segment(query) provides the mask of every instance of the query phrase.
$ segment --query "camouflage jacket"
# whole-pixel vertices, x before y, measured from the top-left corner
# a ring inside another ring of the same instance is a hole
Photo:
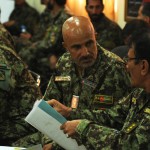
[[[147,150],[150,149],[150,135],[149,137],[150,129],[150,95],[145,92],[145,91],[141,89],[137,89],[128,96],[122,100],[116,105],[110,109],[106,111],[93,111],[92,114],[86,113],[88,114],[83,114],[89,116],[88,118],[93,118],[94,121],[83,120],[81,121],[76,130],[80,136],[81,140],[82,138],[82,143],[88,148],[86,149],[95,150],[100,150],[98,149],[105,150],[112,150],[110,149],[118,150],[122,149],[123,150],[128,150],[143,149]],[[93,122],[96,121],[99,120],[99,123],[95,122],[96,123]]]
[[[92,22],[97,34],[97,42],[103,47],[109,50],[113,50],[112,49],[123,44],[122,31],[120,27],[114,22],[110,20],[103,14],[102,15],[102,16],[100,20],[96,22]]]
[[[40,60],[44,58],[47,58],[48,54],[53,52],[60,56],[60,55],[64,53],[66,51],[63,48],[62,43],[63,39],[62,38],[62,26],[64,22],[69,16],[65,11],[63,8],[55,18],[53,18],[49,24],[49,26],[46,31],[45,35],[42,40],[40,40],[34,43],[29,47],[21,50],[19,53],[19,54],[27,63],[32,65],[33,62],[35,68],[35,63],[37,63],[41,64]],[[38,56],[38,60],[37,58]]]
[[[36,132],[36,130],[32,128],[29,124],[25,123],[24,119],[29,112],[32,108],[35,100],[41,97],[41,95],[40,91],[31,75],[28,71],[25,65],[19,57],[14,51],[10,41],[11,37],[9,33],[4,29],[2,25],[0,27],[0,145],[10,145],[17,140],[21,138],[29,135]]]
[[[40,18],[38,22],[34,27],[34,33],[35,33],[30,39],[26,39],[15,36],[13,37],[15,41],[15,48],[17,52],[18,54],[21,49],[26,47],[26,48],[31,46],[33,42],[35,42],[41,40],[43,37],[44,39],[45,33],[52,19],[50,13],[51,12],[47,9],[45,9],[45,10],[40,16]]]
[[[87,118],[83,113],[87,113],[91,114],[91,111],[100,109],[101,108],[109,108],[119,101],[117,100],[130,92],[130,84],[128,76],[123,63],[121,59],[117,56],[101,47],[98,47],[98,57],[95,63],[92,67],[86,69],[83,77],[80,77],[76,69],[76,65],[72,61],[69,53],[65,53],[60,59],[57,66],[58,74],[52,76],[47,88],[46,92],[43,98],[44,100],[57,99],[66,106],[71,107],[72,96],[75,95],[79,96],[79,101],[78,108],[74,111],[72,113],[69,119],[88,119],[93,120],[93,118]],[[45,137],[43,137],[43,143],[47,143],[50,141]],[[56,149],[60,149],[58,146],[53,143],[53,147]],[[64,76],[67,79],[63,79]]]
[[[23,24],[26,28],[27,32],[31,33],[33,35],[35,32],[35,28],[38,23],[39,19],[39,15],[37,11],[31,7],[26,3],[21,7],[15,6],[15,8],[11,14],[9,20],[9,21],[14,20],[15,22],[15,24],[7,29],[13,34],[11,35],[20,35],[21,31],[21,27]]]
[[[79,96],[79,101],[78,110],[84,111],[102,108],[109,108],[114,104],[118,102],[118,99],[122,97],[127,94],[130,90],[130,84],[128,76],[123,63],[121,59],[112,53],[106,50],[101,47],[99,47],[98,53],[98,57],[94,65],[90,67],[85,70],[84,76],[79,76],[76,66],[72,61],[69,53],[65,53],[59,60],[57,70],[58,68],[58,72],[54,77],[53,75],[48,85],[48,87],[44,96],[44,99],[47,100],[54,98],[58,100],[68,107],[71,107],[71,100],[73,95]],[[77,113],[73,118],[80,118]]]
[[[64,22],[69,16],[65,11],[63,8],[56,17],[51,20],[51,21],[43,39],[39,41],[34,43],[29,47],[22,49],[19,53],[19,54],[28,65],[30,68],[32,70],[37,73],[41,75],[41,83],[45,83],[47,86],[49,79],[49,74],[50,70],[49,67],[49,63],[48,58],[49,54],[54,53],[58,56],[61,56],[65,51],[64,47],[62,45],[63,40],[62,37],[62,26]]]
[[[34,36],[32,36],[31,41],[34,42],[35,42],[42,39],[45,35],[45,33],[50,24],[52,20],[51,14],[50,11],[51,10],[45,9],[40,16],[40,18],[39,22],[36,27]]]

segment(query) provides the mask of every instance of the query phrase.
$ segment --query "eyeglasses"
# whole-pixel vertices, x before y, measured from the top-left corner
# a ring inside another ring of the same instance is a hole
[[[125,63],[127,63],[132,60],[140,60],[140,58],[135,58],[137,57],[133,58],[125,57],[123,59]]]

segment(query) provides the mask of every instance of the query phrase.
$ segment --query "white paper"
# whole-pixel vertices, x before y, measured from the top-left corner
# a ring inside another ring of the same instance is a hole
[[[4,146],[0,146],[0,150],[25,150],[26,148],[13,147]]]
[[[62,147],[67,150],[86,150],[86,148],[82,145],[83,146],[78,146],[77,141],[71,138],[67,138],[66,134],[64,134],[62,130],[60,130],[61,123],[59,122],[54,118],[42,110],[41,108],[37,107],[37,104],[35,104],[32,110],[25,119],[27,122],[43,133],[60,145]]]

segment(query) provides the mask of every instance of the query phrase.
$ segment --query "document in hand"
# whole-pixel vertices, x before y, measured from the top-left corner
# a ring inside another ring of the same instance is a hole
[[[67,135],[62,132],[64,131],[60,130],[60,126],[67,121],[61,114],[56,111],[48,104],[43,100],[39,100],[37,101],[36,101],[33,108],[26,118],[25,119],[26,121],[41,132],[46,135],[57,143],[62,147],[67,150],[86,150],[86,149],[83,145],[79,146],[76,141],[76,140],[71,138],[67,138]]]

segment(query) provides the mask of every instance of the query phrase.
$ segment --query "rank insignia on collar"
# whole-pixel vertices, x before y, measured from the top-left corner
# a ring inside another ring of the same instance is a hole
[[[55,76],[55,81],[71,81],[71,77],[69,76]]]
[[[145,113],[150,114],[150,108],[145,108],[144,111]]]
[[[138,125],[139,124],[133,123],[125,130],[125,133],[129,133],[135,129]]]

